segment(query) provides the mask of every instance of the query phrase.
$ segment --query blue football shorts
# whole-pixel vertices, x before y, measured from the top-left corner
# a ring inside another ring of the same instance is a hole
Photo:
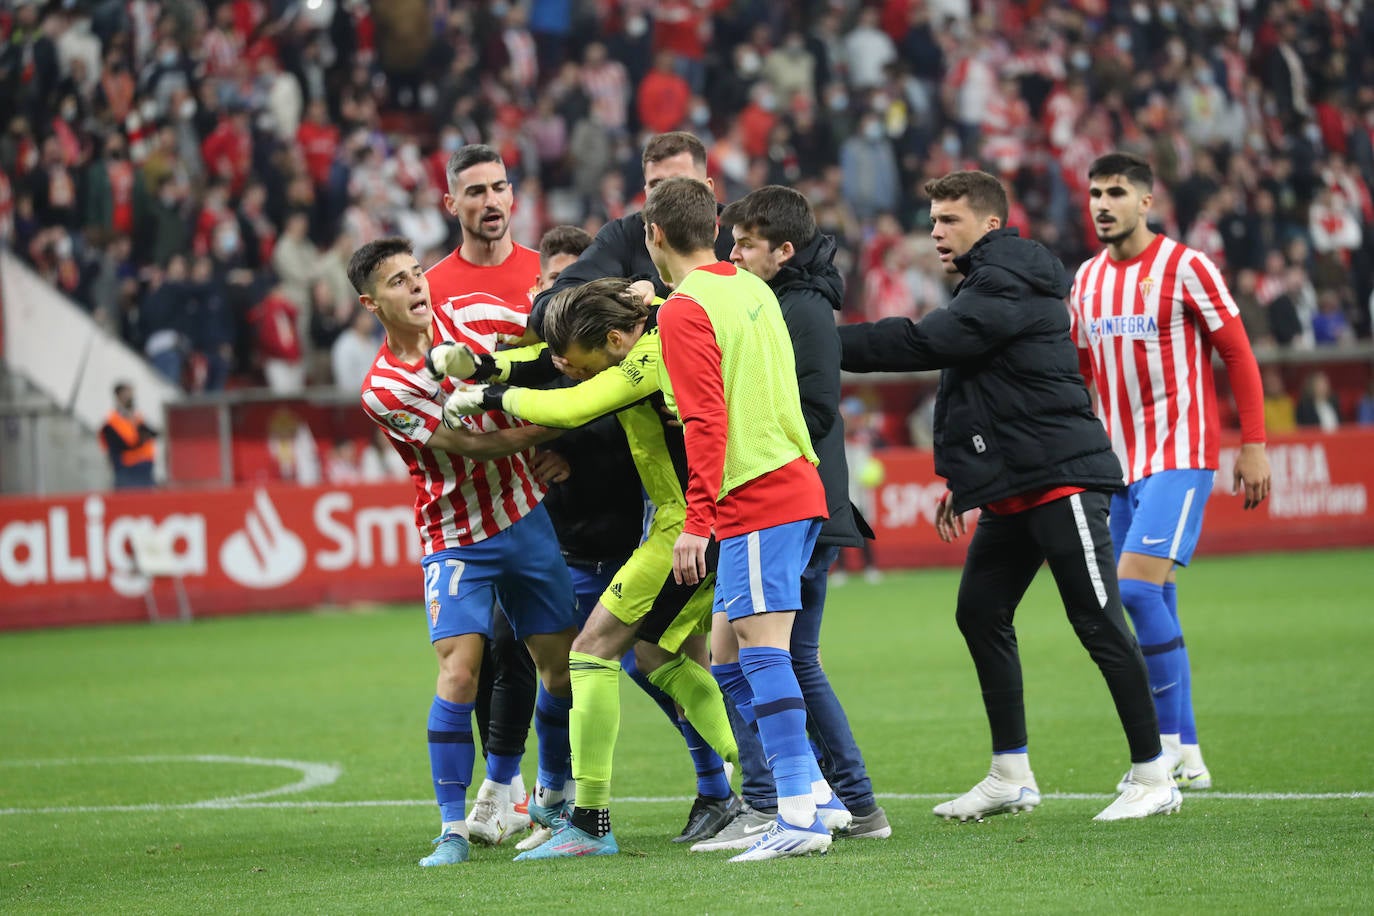
[[[442,550],[423,558],[425,605],[431,641],[475,632],[491,638],[494,601],[498,603],[517,637],[559,632],[577,623],[577,605],[571,579],[546,510],[542,503],[512,525],[493,536],[472,545]]]
[[[577,564],[567,564],[577,602],[577,612],[575,622],[579,629],[583,626],[603,593],[610,585],[615,572],[620,568],[620,563],[605,563],[594,566]]]
[[[731,537],[721,540],[713,611],[724,614],[731,621],[756,614],[780,611],[798,611],[801,607],[801,576],[813,550],[821,525],[821,519],[805,519]]]
[[[1189,563],[1200,537],[1205,507],[1214,482],[1215,471],[1186,469],[1155,472],[1113,495],[1110,508],[1110,525],[1117,561],[1124,552],[1171,559],[1183,567]]]

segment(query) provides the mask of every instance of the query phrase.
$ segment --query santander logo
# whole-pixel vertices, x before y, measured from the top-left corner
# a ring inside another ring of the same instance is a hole
[[[302,539],[283,525],[279,514],[266,490],[259,489],[254,492],[254,504],[245,515],[244,528],[228,535],[219,550],[219,562],[225,575],[238,584],[255,589],[276,588],[293,580],[305,569],[307,554]]]

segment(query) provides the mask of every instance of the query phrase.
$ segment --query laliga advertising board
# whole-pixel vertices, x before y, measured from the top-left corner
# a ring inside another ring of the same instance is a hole
[[[176,614],[174,584],[167,578],[150,579],[140,573],[134,553],[154,548],[183,583],[195,616],[300,608],[359,601],[414,602],[418,611],[422,587],[411,488],[403,483],[299,488],[291,485],[73,495],[40,499],[0,497],[0,629],[147,619],[150,590],[164,617]],[[1200,554],[1374,545],[1374,460],[1374,430],[1351,430],[1329,435],[1299,435],[1271,441],[1268,448],[1273,474],[1273,493],[1258,510],[1244,512],[1239,498],[1231,496],[1229,474],[1219,473],[1206,514]],[[933,530],[935,507],[946,486],[935,474],[930,452],[893,448],[879,453],[882,470],[866,477],[873,487],[865,512],[878,536],[875,548],[879,564],[886,567],[959,566],[969,537],[946,546]],[[1222,447],[1222,467],[1233,467],[1235,444]]]
[[[162,557],[167,572],[180,575],[195,616],[365,601],[419,600],[421,594],[420,549],[410,487],[388,483],[340,487],[243,487],[219,490],[118,492],[37,499],[0,500],[0,629],[146,619],[150,588],[164,616],[175,615],[174,587],[169,578],[151,579],[140,573],[137,558]]]
[[[1343,546],[1374,546],[1374,509],[1369,502],[1374,486],[1374,429],[1352,429],[1332,434],[1308,433],[1273,439],[1267,446],[1273,481],[1272,495],[1256,510],[1244,511],[1241,497],[1231,495],[1231,475],[1239,442],[1224,441],[1213,491],[1207,508],[1198,554],[1293,550]],[[968,515],[969,534],[950,545],[939,542],[933,527],[936,507],[946,485],[935,473],[931,452],[906,449],[890,449],[877,454],[883,465],[882,482],[869,493],[865,513],[877,536],[875,552],[879,565],[889,567],[961,565],[977,512]]]

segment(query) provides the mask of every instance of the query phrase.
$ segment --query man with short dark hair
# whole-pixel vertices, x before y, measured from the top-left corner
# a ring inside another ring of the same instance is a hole
[[[591,246],[593,239],[591,235],[579,227],[571,225],[559,225],[551,228],[545,232],[541,239],[539,249],[540,273],[537,285],[537,292],[541,293],[552,288],[564,270],[574,264],[585,250]]]
[[[1108,521],[1110,494],[1122,486],[1121,468],[1092,406],[1081,375],[1063,301],[1071,284],[1061,262],[1045,248],[1003,227],[1009,210],[1005,191],[996,178],[983,172],[961,171],[927,182],[936,251],[947,274],[964,276],[949,305],[916,322],[902,317],[840,328],[845,369],[858,372],[942,370],[935,409],[935,466],[951,487],[936,511],[936,531],[947,542],[964,533],[962,513],[978,506],[983,510],[967,553],[958,595],[956,619],[975,663],[992,735],[993,760],[987,777],[962,796],[934,807],[935,815],[963,821],[1035,808],[1042,799],[1029,765],[1021,672],[1013,621],[1016,608],[1041,565],[1047,560],[1072,625],[1106,680],[1128,740],[1133,784],[1095,819],[1114,820],[1175,812],[1182,802],[1163,758],[1144,660],[1124,618]]]
[[[885,838],[892,834],[883,809],[876,804],[867,770],[844,711],[819,661],[819,640],[829,572],[843,546],[858,547],[871,532],[849,501],[843,422],[839,415],[840,351],[834,315],[843,302],[844,282],[832,262],[837,247],[833,238],[819,233],[810,204],[803,194],[786,187],[767,185],[724,207],[721,224],[730,226],[734,245],[730,261],[765,281],[777,296],[794,350],[802,411],[819,466],[829,514],[802,575],[802,605],[793,623],[790,648],[794,670],[807,707],[811,735],[821,754],[822,771],[854,818],[837,836]],[[774,818],[752,804],[717,835],[692,846],[694,852],[748,847]],[[728,679],[734,672],[726,669],[721,675]]]
[[[1232,473],[1232,492],[1244,486],[1246,510],[1259,506],[1270,489],[1270,469],[1266,453],[1263,385],[1239,311],[1219,270],[1206,255],[1149,229],[1147,219],[1153,199],[1153,171],[1146,160],[1129,152],[1100,156],[1089,168],[1089,205],[1103,250],[1078,268],[1070,303],[1083,374],[1097,389],[1099,412],[1125,470],[1127,488],[1113,496],[1110,516],[1123,604],[1132,621],[1146,659],[1165,752],[1180,788],[1207,789],[1213,782],[1200,750],[1192,705],[1190,666],[1177,611],[1176,568],[1188,565],[1200,536],[1204,511],[1220,460],[1220,428],[1211,357],[1214,348],[1225,364],[1239,413],[1242,441]]]
[[[115,403],[100,431],[101,443],[111,463],[115,489],[154,487],[154,469],[157,433],[144,421],[142,414],[135,410],[133,388],[129,383],[121,381],[114,386],[113,392]]]
[[[789,650],[793,621],[800,606],[802,574],[826,514],[826,496],[801,407],[792,345],[776,297],[762,280],[714,256],[717,211],[711,189],[688,177],[663,180],[650,194],[643,213],[646,245],[661,279],[675,289],[659,312],[666,394],[683,422],[688,469],[687,514],[674,550],[674,579],[691,586],[707,573],[706,551],[713,533],[720,545],[711,642],[717,677],[745,719],[756,724],[776,787],[778,814],[768,831],[730,861],[741,862],[826,852],[832,837],[823,812],[840,814],[836,829],[848,826],[851,817],[823,777],[806,736],[806,711]]]
[[[538,282],[540,269],[538,252],[515,242],[510,232],[514,190],[499,152],[487,145],[471,144],[454,151],[446,168],[448,187],[443,199],[445,212],[460,223],[462,239],[458,248],[427,271],[436,302],[444,302],[450,297],[480,292],[494,296],[528,317],[532,295]]]
[[[551,288],[538,294],[531,311],[531,329],[541,331],[544,313],[553,293],[603,277],[620,277],[638,282],[636,287],[646,295],[667,296],[671,290],[660,279],[644,246],[644,225],[641,212],[636,212],[605,224],[597,234],[593,243],[572,266],[565,269]],[[713,189],[714,185],[707,173],[707,150],[698,138],[686,131],[673,131],[652,136],[641,155],[646,191],[651,191],[661,181],[674,177],[692,177]],[[721,229],[713,242],[718,260],[727,260],[733,243],[729,232]]]
[[[468,144],[453,152],[446,166],[447,189],[442,202],[446,213],[461,224],[461,245],[426,272],[435,302],[452,306],[459,321],[474,326],[501,322],[509,329],[492,340],[485,349],[518,341],[527,329],[531,297],[540,275],[539,253],[515,242],[509,230],[515,194],[500,153],[486,144]],[[538,703],[537,686],[519,647],[508,630],[498,623],[487,648],[490,664],[485,666],[477,712],[487,772],[467,821],[472,840],[495,845],[530,823],[520,807],[527,803],[519,768],[531,718]],[[532,456],[531,465],[538,468],[538,457]],[[562,785],[549,787],[561,793]]]
[[[455,390],[450,379],[435,379],[426,369],[428,352],[436,342],[461,343],[483,354],[494,349],[499,334],[519,334],[524,325],[504,307],[445,302],[434,308],[428,281],[405,238],[385,238],[363,245],[351,257],[347,272],[363,306],[377,316],[387,334],[361,392],[363,408],[409,467],[416,489],[416,518],[422,542],[426,616],[440,669],[426,727],[432,773],[442,824],[435,851],[420,861],[422,867],[455,864],[469,859],[469,826],[463,814],[475,758],[472,720],[484,643],[491,633],[496,599],[518,637],[524,639],[539,671],[541,686],[536,704],[540,772],[535,796],[561,798],[569,767],[567,719],[572,700],[566,659],[575,632],[573,588],[543,504],[544,487],[533,474],[527,449],[557,434],[492,411],[453,426],[445,422],[442,404]]]

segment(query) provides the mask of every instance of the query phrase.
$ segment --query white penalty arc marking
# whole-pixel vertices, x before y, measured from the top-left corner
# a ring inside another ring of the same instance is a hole
[[[112,765],[158,763],[197,763],[259,766],[296,770],[301,777],[297,782],[267,790],[178,804],[156,803],[132,805],[82,806],[61,806],[0,809],[0,815],[27,814],[121,812],[151,812],[196,809],[230,809],[238,807],[251,807],[264,804],[261,800],[278,796],[302,793],[335,783],[344,770],[339,764],[223,755],[148,755],[124,757],[0,761],[0,766],[37,768],[74,765]]]

